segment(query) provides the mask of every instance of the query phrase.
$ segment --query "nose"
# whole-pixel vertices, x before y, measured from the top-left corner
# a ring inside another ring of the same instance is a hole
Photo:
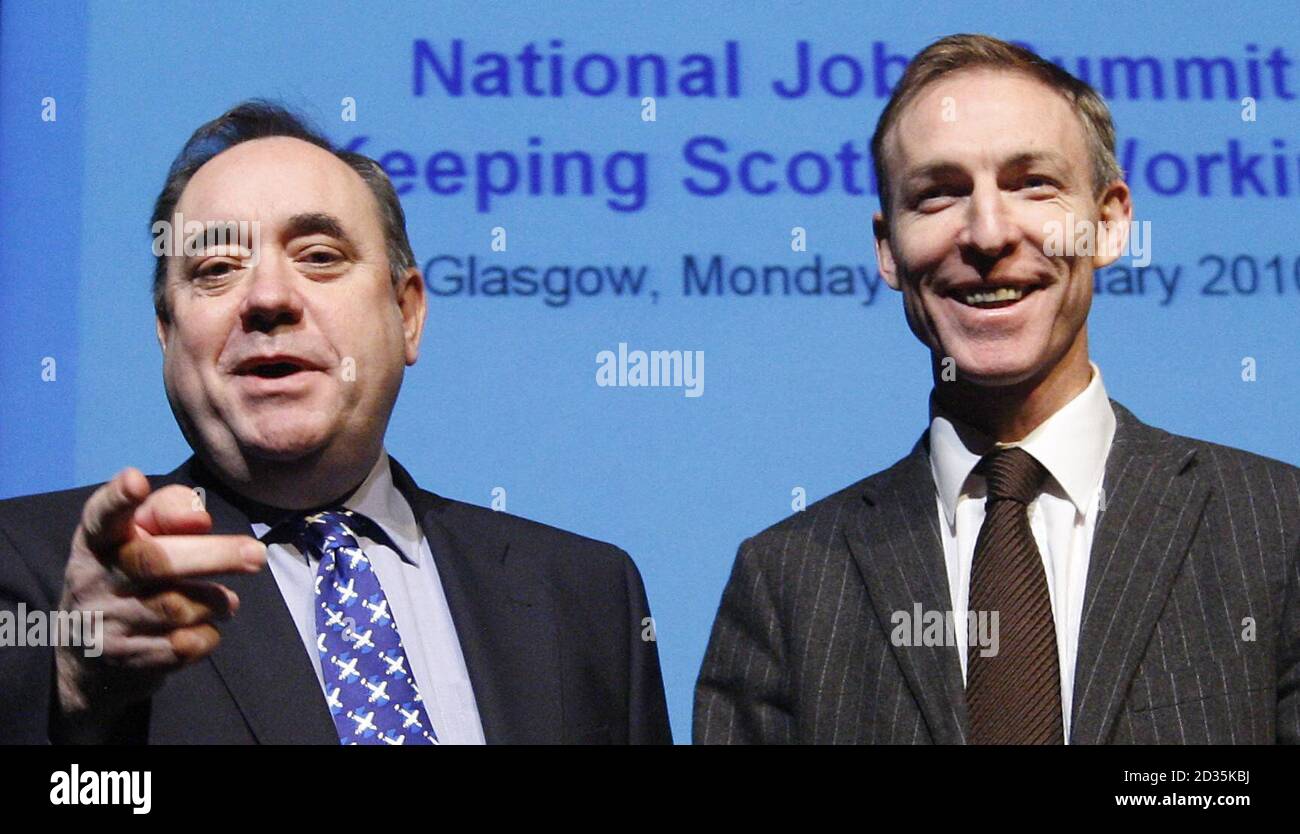
[[[302,300],[295,285],[298,276],[286,261],[266,251],[256,265],[252,266],[246,293],[240,309],[241,320],[246,331],[272,332],[280,326],[296,324],[303,316]]]
[[[989,260],[996,260],[1011,253],[1023,237],[1010,212],[1003,193],[996,183],[989,182],[981,186],[977,184],[967,204],[965,223],[959,235],[958,242],[964,248]]]

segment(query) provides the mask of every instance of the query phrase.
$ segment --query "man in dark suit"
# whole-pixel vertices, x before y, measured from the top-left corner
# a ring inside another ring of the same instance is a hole
[[[155,304],[168,401],[195,454],[172,473],[149,478],[129,467],[103,485],[0,501],[0,611],[102,614],[103,637],[91,651],[64,638],[0,651],[0,740],[30,742],[271,743],[668,743],[670,735],[652,623],[640,576],[627,554],[610,545],[422,490],[384,448],[383,438],[406,366],[416,361],[426,310],[424,287],[407,238],[401,205],[381,167],[363,156],[337,150],[286,110],[249,101],[197,130],[173,163],[155,208]]]
[[[910,327],[933,356],[930,428],[901,461],[745,541],[724,592],[695,692],[694,739],[706,743],[900,743],[1051,744],[1300,742],[1300,470],[1281,462],[1152,428],[1106,395],[1099,368],[1089,360],[1086,323],[1095,270],[1122,252],[1132,203],[1114,155],[1114,129],[1104,102],[1089,86],[1025,50],[985,36],[960,35],[939,40],[913,59],[883,112],[872,142],[882,207],[874,222],[881,275],[902,294]],[[1097,234],[1069,249],[1054,245],[1081,223]]]

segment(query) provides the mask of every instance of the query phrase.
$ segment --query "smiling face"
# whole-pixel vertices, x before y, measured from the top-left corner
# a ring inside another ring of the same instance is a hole
[[[1115,260],[1114,246],[1098,247],[1098,255],[1047,255],[1047,242],[1054,223],[1067,230],[1080,221],[1127,221],[1131,213],[1128,191],[1122,182],[1112,183],[1099,197],[1092,179],[1092,165],[1082,123],[1065,97],[1040,81],[1023,74],[981,68],[958,71],[926,87],[905,107],[883,143],[889,176],[890,218],[876,217],[877,256],[883,276],[893,289],[902,289],[909,326],[938,360],[951,356],[962,379],[980,386],[1035,384],[1055,374],[1088,375],[1086,321],[1092,297],[1093,270]]]
[[[185,188],[175,209],[186,221],[250,221],[257,224],[256,253],[200,247],[199,254],[169,258],[165,289],[170,321],[158,320],[158,336],[164,350],[164,381],[173,410],[194,450],[231,481],[248,482],[267,469],[298,467],[356,478],[377,456],[406,365],[415,363],[425,314],[424,284],[414,269],[394,288],[376,199],[358,174],[331,153],[298,139],[275,137],[239,143],[201,166]]]

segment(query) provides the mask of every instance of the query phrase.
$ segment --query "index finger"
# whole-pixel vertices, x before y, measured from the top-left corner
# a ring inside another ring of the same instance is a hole
[[[212,518],[203,505],[204,492],[198,487],[189,487],[179,484],[170,484],[152,492],[134,512],[133,519],[137,525],[153,535],[176,534],[207,534],[212,528]]]
[[[92,551],[102,556],[110,554],[117,546],[129,540],[133,532],[133,516],[136,509],[150,494],[150,486],[146,477],[136,468],[128,466],[94,492],[84,505],[81,522],[87,544]]]
[[[125,544],[118,551],[117,565],[128,577],[141,582],[154,583],[186,578],[197,578],[230,573],[256,573],[266,564],[266,545],[248,535],[174,535],[154,536],[142,530],[138,536]]]

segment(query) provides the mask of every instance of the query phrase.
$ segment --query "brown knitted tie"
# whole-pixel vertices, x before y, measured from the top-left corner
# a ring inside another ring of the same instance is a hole
[[[1048,472],[1026,451],[1012,446],[986,454],[975,470],[987,479],[986,515],[976,542],[970,587],[969,612],[999,612],[999,650],[995,656],[982,657],[979,646],[969,646],[966,692],[971,744],[1063,744],[1063,727],[1057,642],[1048,586],[1039,551],[1030,528],[1027,506],[1036,496]]]

